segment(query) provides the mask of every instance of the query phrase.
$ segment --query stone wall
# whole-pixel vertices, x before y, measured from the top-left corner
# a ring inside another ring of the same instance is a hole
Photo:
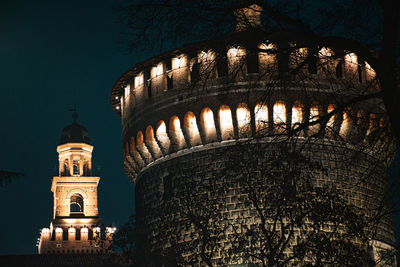
[[[141,171],[137,178],[136,185],[136,208],[138,221],[145,228],[154,251],[167,251],[169,246],[178,240],[190,242],[197,239],[195,227],[184,215],[189,202],[193,204],[192,209],[204,213],[211,212],[207,206],[208,201],[212,200],[211,206],[216,209],[212,215],[216,224],[210,225],[210,229],[215,231],[218,227],[222,227],[221,223],[228,222],[234,225],[245,222],[250,225],[259,222],[253,207],[246,204],[246,196],[241,185],[235,182],[234,175],[244,175],[236,170],[228,176],[222,175],[238,153],[242,153],[243,161],[248,153],[266,164],[270,159],[268,154],[279,146],[276,140],[269,139],[251,143],[234,141],[223,143],[219,145],[210,145],[184,152],[178,152],[167,156]],[[389,195],[385,166],[374,157],[344,143],[330,140],[317,140],[311,143],[301,143],[306,139],[298,139],[296,144],[305,146],[300,152],[311,160],[321,164],[321,170],[315,170],[311,175],[313,185],[321,188],[325,185],[333,186],[337,189],[337,193],[362,216],[372,218],[390,208],[390,201],[384,197]],[[378,221],[377,227],[372,229],[373,239],[390,245],[395,244],[391,215],[387,215]],[[211,180],[215,188],[222,185],[225,189],[212,196],[212,190],[207,192],[204,187],[198,186],[200,181]],[[220,248],[229,248],[229,234],[225,233],[220,237],[218,242],[226,243]],[[218,251],[214,257],[215,262],[224,255],[223,251]],[[254,174],[263,169],[251,167]],[[206,195],[204,204],[198,202],[203,199],[199,196]],[[271,181],[266,178],[264,186],[268,186]]]

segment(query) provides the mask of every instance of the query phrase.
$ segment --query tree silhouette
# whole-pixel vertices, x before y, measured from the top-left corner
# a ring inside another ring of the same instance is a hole
[[[227,155],[215,154],[208,170],[200,169],[190,162],[160,178],[162,182],[150,181],[160,188],[159,196],[160,204],[146,203],[157,211],[159,217],[155,223],[147,214],[144,199],[137,199],[138,225],[134,250],[143,253],[135,254],[136,260],[146,254],[144,265],[185,265],[204,264],[210,266],[242,263],[266,266],[309,265],[327,265],[392,264],[393,248],[376,251],[370,240],[385,240],[379,225],[389,224],[397,203],[392,203],[386,185],[378,185],[376,177],[385,177],[385,169],[392,159],[395,148],[395,139],[400,138],[399,113],[395,104],[399,99],[399,79],[396,61],[399,51],[397,14],[400,4],[390,1],[347,1],[333,0],[319,5],[304,1],[172,1],[155,0],[151,1],[126,1],[121,14],[133,41],[128,44],[130,50],[150,53],[188,42],[199,41],[193,46],[203,50],[205,54],[193,56],[189,63],[191,96],[206,103],[210,85],[226,84],[226,91],[233,90],[235,83],[245,81],[247,91],[240,96],[244,102],[262,103],[259,108],[273,106],[277,99],[288,99],[287,110],[268,109],[268,120],[249,119],[232,134],[237,141],[236,145],[224,151]],[[371,201],[355,190],[365,183],[378,190],[366,189],[375,202]],[[348,151],[329,147],[335,142],[346,144]],[[319,145],[333,150],[322,153],[316,149]],[[232,47],[234,51],[234,64],[229,54]],[[186,52],[194,48],[189,45],[181,49]],[[358,171],[355,179],[347,171]],[[372,17],[376,10],[380,11],[380,17]],[[145,226],[146,220],[152,221],[153,226]],[[297,103],[295,99],[303,99],[305,103]],[[344,170],[346,174],[338,173],[336,169]],[[398,188],[398,180],[392,187]]]
[[[3,187],[7,185],[17,178],[24,176],[24,174],[19,172],[13,172],[5,170],[0,170],[0,187]]]

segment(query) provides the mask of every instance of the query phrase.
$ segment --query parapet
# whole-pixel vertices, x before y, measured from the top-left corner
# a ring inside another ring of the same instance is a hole
[[[291,72],[297,71],[292,81],[300,80],[312,82],[318,81],[320,88],[323,84],[326,90],[337,91],[337,86],[345,86],[351,84],[351,88],[363,84],[376,90],[375,72],[368,63],[359,58],[356,54],[349,51],[335,51],[331,48],[323,47],[316,48],[306,47],[288,40],[283,40],[279,38],[268,40],[255,40],[249,44],[246,38],[246,32],[242,32],[227,40],[226,39],[188,45],[176,50],[157,56],[138,64],[121,76],[112,88],[110,100],[115,112],[124,117],[123,110],[140,108],[148,102],[178,94],[197,86],[205,85],[210,86],[217,86],[222,83],[234,83],[248,81],[249,79],[269,82],[282,80],[282,75],[289,76]],[[305,79],[304,75],[312,75]]]
[[[383,104],[375,99],[358,101],[356,104],[347,102],[354,96],[377,93],[378,89],[375,72],[369,64],[350,51],[335,51],[328,47],[307,47],[284,38],[273,37],[269,40],[255,40],[249,42],[248,32],[244,31],[220,40],[187,45],[177,50],[171,51],[138,64],[121,76],[112,89],[110,98],[114,111],[122,117],[124,161],[126,171],[134,181],[137,174],[145,167],[165,156],[196,147],[259,136],[276,136],[287,134],[303,137],[311,137],[342,142],[352,145],[366,144],[389,130],[388,123]],[[376,154],[385,147],[380,143],[369,150]]]
[[[88,226],[76,227],[53,227],[52,224],[50,228],[43,228],[41,231],[41,235],[38,241],[37,245],[39,249],[39,254],[61,254],[87,253],[104,253],[109,252],[112,240],[112,237],[116,229],[115,227],[106,227],[104,230],[99,227]]]

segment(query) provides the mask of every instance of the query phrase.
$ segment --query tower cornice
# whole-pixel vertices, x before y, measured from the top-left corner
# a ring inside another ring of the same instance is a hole
[[[99,183],[100,177],[78,176],[55,176],[52,181],[51,190],[53,192],[55,192],[56,188],[58,185],[75,187],[79,185],[80,186],[95,186],[97,187]]]

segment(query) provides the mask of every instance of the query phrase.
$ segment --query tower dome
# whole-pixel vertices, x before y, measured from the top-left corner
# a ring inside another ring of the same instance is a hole
[[[73,122],[72,124],[65,127],[62,132],[60,142],[60,146],[61,144],[70,143],[83,143],[90,144],[90,137],[88,131],[85,127],[81,125],[76,122],[77,117],[78,117],[76,113],[74,113],[73,116]]]

